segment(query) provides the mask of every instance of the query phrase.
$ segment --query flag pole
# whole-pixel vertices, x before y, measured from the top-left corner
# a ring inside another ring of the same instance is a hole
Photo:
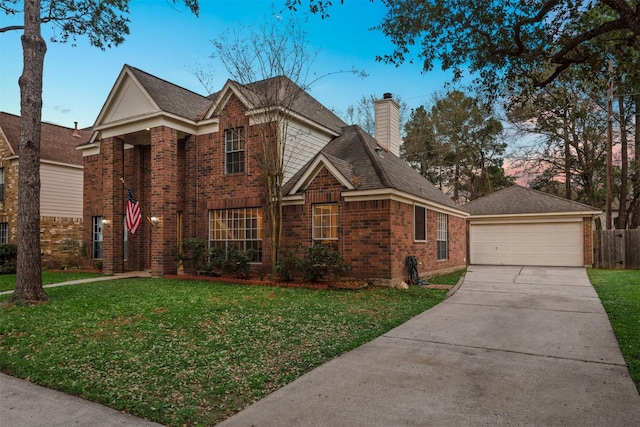
[[[152,216],[150,215],[146,215],[145,213],[145,218],[146,218],[148,222],[155,226],[156,224],[157,226],[157,221],[154,221]],[[126,189],[129,191],[133,191],[127,185],[123,177],[120,177],[120,180],[125,188]],[[135,198],[139,201],[137,202],[141,202],[139,198]]]

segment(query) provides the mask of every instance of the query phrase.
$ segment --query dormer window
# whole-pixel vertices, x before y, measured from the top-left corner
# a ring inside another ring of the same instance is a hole
[[[245,169],[245,164],[244,153],[245,147],[244,128],[240,127],[240,128],[227,129],[224,134],[225,140],[225,161],[226,167],[225,169],[227,174],[243,173]]]

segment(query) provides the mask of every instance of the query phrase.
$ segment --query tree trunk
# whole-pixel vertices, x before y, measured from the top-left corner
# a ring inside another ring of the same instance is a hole
[[[571,186],[571,160],[570,139],[569,139],[572,134],[570,131],[569,120],[569,113],[565,110],[563,119],[564,125],[564,166],[565,188],[565,198],[571,200],[571,195],[572,191]]]
[[[635,151],[633,171],[632,175],[633,177],[633,197],[631,207],[631,221],[628,228],[634,229],[640,227],[640,95],[637,94],[633,96],[636,111],[635,130]]]
[[[18,221],[16,287],[11,301],[22,303],[45,301],[49,299],[42,286],[41,269],[40,236],[40,149],[41,123],[43,66],[46,49],[46,44],[40,33],[40,0],[28,0],[24,2],[25,29],[22,38],[24,61],[24,69],[19,81],[21,97],[21,125],[19,147]]]
[[[624,100],[622,96],[619,99],[620,127],[621,155],[621,177],[619,197],[619,203],[618,216],[614,227],[620,229],[625,229],[627,224],[627,210],[628,188],[628,150],[626,126]]]

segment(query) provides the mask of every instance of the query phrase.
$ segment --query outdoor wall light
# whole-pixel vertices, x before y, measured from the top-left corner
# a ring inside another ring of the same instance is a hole
[[[160,219],[158,217],[152,216],[149,218],[148,218],[150,222],[154,225],[158,225],[160,221]]]
[[[102,221],[101,221],[103,225],[109,225],[110,223],[111,222],[107,219],[102,219]]]

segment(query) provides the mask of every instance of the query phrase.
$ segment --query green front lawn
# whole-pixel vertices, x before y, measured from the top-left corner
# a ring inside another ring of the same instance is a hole
[[[382,334],[443,300],[447,291],[412,287],[407,290],[375,288],[356,291],[320,290],[227,284],[150,278],[119,280],[46,289],[52,300],[45,304],[24,307],[8,306],[0,309],[0,371],[168,425],[213,425],[321,364]]]
[[[588,274],[589,278],[600,298],[610,320],[621,349],[624,358],[629,368],[630,374],[640,392],[640,270],[611,270],[589,269]]]
[[[43,285],[51,284],[75,280],[103,276],[99,273],[94,273],[67,271],[56,272],[42,271],[42,277]],[[15,288],[16,278],[16,274],[8,274],[4,275],[0,275],[0,292],[3,291],[13,290]]]

